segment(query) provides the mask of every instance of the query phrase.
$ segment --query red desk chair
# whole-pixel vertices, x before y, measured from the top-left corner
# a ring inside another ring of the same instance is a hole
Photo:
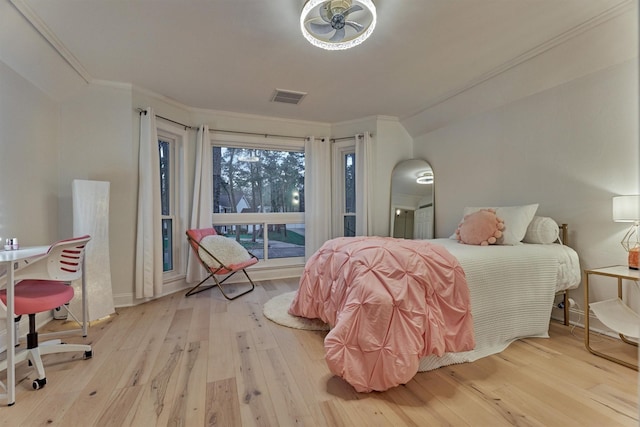
[[[15,353],[15,364],[27,360],[36,368],[39,377],[31,383],[34,389],[42,388],[47,383],[41,356],[54,353],[84,351],[84,359],[92,358],[92,349],[90,345],[62,343],[59,339],[38,343],[38,334],[36,328],[36,314],[62,307],[73,299],[74,291],[69,282],[82,278],[85,246],[90,239],[90,235],[53,243],[46,255],[31,261],[15,272],[15,279],[20,281],[15,285],[15,316],[29,315],[29,332],[27,336],[27,349]],[[6,289],[1,289],[0,298],[6,309]],[[0,364],[0,370],[6,370],[8,361],[4,360]]]
[[[215,286],[219,288],[225,298],[229,300],[233,300],[252,291],[256,286],[245,269],[258,262],[258,258],[232,239],[218,235],[214,228],[207,228],[203,229],[191,229],[186,231],[187,239],[195,255],[202,265],[210,273],[207,277],[187,292],[186,297],[209,289]],[[236,273],[241,271],[244,273],[252,287],[237,295],[230,297],[225,293],[221,285]],[[211,277],[216,282],[210,286],[199,287]],[[218,276],[226,276],[221,281]]]

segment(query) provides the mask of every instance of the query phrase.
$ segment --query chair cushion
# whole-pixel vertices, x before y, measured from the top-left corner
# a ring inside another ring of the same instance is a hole
[[[205,251],[207,251],[213,255],[222,263],[227,266],[238,264],[243,264],[251,259],[251,256],[245,248],[233,239],[218,235],[207,235],[200,242],[201,247],[198,253],[203,262],[210,267],[217,268],[221,265]]]
[[[64,282],[43,280],[21,280],[15,287],[15,315],[19,315],[32,314],[54,309],[63,305],[73,299],[74,294],[73,287],[68,285]],[[0,299],[6,305],[6,288],[0,291]]]

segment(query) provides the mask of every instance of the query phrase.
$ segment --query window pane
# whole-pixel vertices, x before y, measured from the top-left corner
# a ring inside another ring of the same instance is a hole
[[[273,259],[277,258],[298,257],[304,257],[305,253],[305,237],[303,224],[278,224],[268,226],[268,258]]]
[[[161,207],[162,215],[171,215],[170,206],[170,194],[171,190],[170,183],[171,182],[170,169],[171,162],[170,155],[170,146],[169,142],[163,141],[159,141],[160,172]]]
[[[344,216],[344,236],[347,237],[354,237],[355,233],[356,217],[351,215],[346,215],[348,216]]]
[[[173,256],[172,233],[172,219],[162,219],[162,230],[163,252],[163,270],[164,272],[173,270]]]
[[[349,153],[344,156],[345,164],[344,163],[345,189],[345,213],[356,213],[355,198],[355,153]]]
[[[220,235],[234,239],[249,251],[255,255],[260,259],[270,259],[294,257],[304,257],[305,251],[304,224],[269,224],[265,230],[262,224],[243,224],[237,225],[215,226],[216,232]],[[268,242],[267,253],[265,257],[264,247],[265,237]]]
[[[304,153],[275,150],[241,148],[213,147],[213,187],[214,213],[263,213],[304,212],[304,180],[305,164]]]
[[[236,225],[214,226],[217,234],[234,239],[242,245],[246,249],[255,255],[260,259],[264,259],[264,240],[263,227],[259,224],[240,224]]]

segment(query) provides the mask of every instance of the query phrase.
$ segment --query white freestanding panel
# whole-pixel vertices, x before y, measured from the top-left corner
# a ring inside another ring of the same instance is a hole
[[[114,313],[114,307],[110,268],[109,243],[109,182],[82,180],[74,180],[72,184],[73,214],[73,232],[75,237],[87,234],[91,236],[85,252],[85,275],[87,294],[87,317],[89,321],[98,319]],[[71,308],[74,312],[80,313],[81,308],[73,309],[76,305],[80,306],[79,298],[74,298]],[[80,283],[73,285],[77,295],[81,292]]]

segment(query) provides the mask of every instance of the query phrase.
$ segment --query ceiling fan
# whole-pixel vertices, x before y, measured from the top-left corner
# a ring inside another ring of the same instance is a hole
[[[341,50],[356,46],[364,41],[372,32],[376,23],[376,11],[375,6],[371,0],[308,0],[303,8],[301,15],[301,29],[305,38],[313,44],[319,47],[330,50]]]

